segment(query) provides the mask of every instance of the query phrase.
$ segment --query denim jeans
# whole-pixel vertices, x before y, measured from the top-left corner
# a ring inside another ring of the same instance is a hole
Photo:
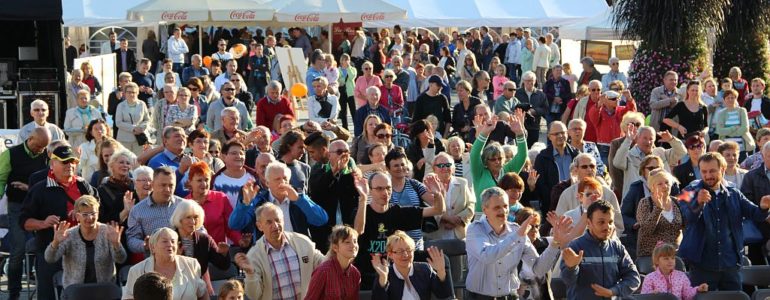
[[[10,295],[18,295],[22,288],[21,283],[23,268],[23,263],[24,255],[26,251],[25,247],[28,239],[28,233],[19,225],[19,220],[22,209],[22,203],[12,202],[8,201],[9,227],[10,256],[8,262],[8,287]]]
[[[37,299],[43,300],[46,299],[55,299],[53,276],[56,272],[62,270],[62,264],[60,260],[52,264],[45,261],[44,255],[45,249],[39,249],[36,252],[36,268],[37,290]]]

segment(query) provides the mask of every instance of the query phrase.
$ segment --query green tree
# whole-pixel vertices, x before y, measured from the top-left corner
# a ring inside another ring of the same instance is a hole
[[[728,76],[729,69],[734,66],[740,67],[744,78],[750,80],[757,77],[767,79],[770,66],[767,59],[768,55],[768,39],[767,34],[770,27],[770,1],[764,0],[740,0],[732,3],[725,11],[725,25],[723,31],[716,39],[714,58],[714,75],[722,78]]]

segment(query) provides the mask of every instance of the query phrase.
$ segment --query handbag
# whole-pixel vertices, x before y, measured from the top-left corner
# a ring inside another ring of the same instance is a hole
[[[754,221],[750,219],[744,218],[742,222],[742,226],[744,239],[744,245],[755,244],[764,242],[763,236],[761,232]]]
[[[139,134],[134,134],[135,138],[136,138],[137,142],[140,146],[144,146],[144,145],[149,143],[149,140],[147,135],[145,135],[147,134],[143,132]],[[129,112],[129,117],[132,124],[134,123],[133,120],[132,116]]]

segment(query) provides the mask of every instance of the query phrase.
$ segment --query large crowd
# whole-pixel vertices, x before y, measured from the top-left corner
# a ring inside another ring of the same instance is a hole
[[[123,286],[123,299],[248,299],[355,299],[368,294],[374,299],[419,299],[464,297],[468,299],[603,299],[641,293],[670,293],[683,300],[713,290],[742,290],[741,265],[767,265],[764,247],[770,228],[766,221],[770,204],[770,102],[763,79],[744,80],[737,66],[722,80],[704,71],[700,78],[682,78],[670,71],[650,95],[648,115],[640,112],[616,57],[610,60],[610,72],[601,75],[591,58],[582,59],[582,74],[572,74],[569,64],[560,64],[560,51],[551,33],[534,39],[529,29],[520,28],[506,36],[484,27],[464,32],[401,31],[399,26],[377,32],[356,31],[328,54],[328,32],[312,39],[300,28],[291,28],[289,36],[253,35],[246,30],[217,30],[216,51],[206,56],[191,53],[179,27],[160,48],[153,32],[142,46],[145,57],[139,60],[125,39],[105,41],[101,52],[115,53],[118,85],[104,104],[93,99],[104,91],[87,62],[71,71],[67,84],[67,112],[62,128],[48,122],[49,108],[42,99],[30,103],[33,121],[19,130],[20,143],[0,153],[0,193],[8,197],[10,255],[7,270],[10,299],[19,299],[25,252],[35,253],[37,299],[54,299],[55,290],[82,283],[111,283]],[[293,97],[295,87],[285,87],[275,54],[276,47],[301,47],[308,63],[305,100]],[[250,46],[241,53],[227,50],[243,40]],[[564,295],[556,295],[551,286],[556,281],[567,287]],[[234,267],[238,273],[223,279],[218,274]]]

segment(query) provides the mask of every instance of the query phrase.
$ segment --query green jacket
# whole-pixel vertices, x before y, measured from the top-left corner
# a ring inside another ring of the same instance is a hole
[[[472,146],[470,153],[470,165],[476,199],[475,212],[481,212],[482,202],[480,195],[486,189],[492,187],[497,186],[497,180],[493,178],[491,172],[486,168],[485,163],[482,159],[481,155],[486,145],[488,137],[480,134],[476,139]],[[514,157],[503,166],[503,173],[512,172],[519,173],[527,158],[527,145],[524,136],[516,136],[517,151]]]

